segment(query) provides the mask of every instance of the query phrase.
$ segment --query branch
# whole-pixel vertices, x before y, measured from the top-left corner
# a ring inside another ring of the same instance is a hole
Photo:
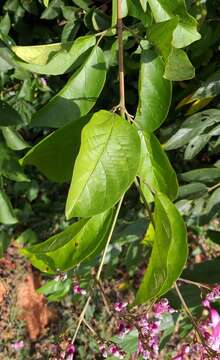
[[[123,31],[122,12],[122,0],[117,0],[117,32],[118,36],[119,54],[119,82],[120,102],[120,113],[123,118],[125,117],[125,93],[124,74],[124,60],[123,41]]]

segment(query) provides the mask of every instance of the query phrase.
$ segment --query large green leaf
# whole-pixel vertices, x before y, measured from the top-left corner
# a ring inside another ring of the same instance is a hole
[[[155,197],[155,212],[154,216],[155,222],[155,234],[152,253],[146,272],[137,294],[136,303],[143,303],[150,299],[160,296],[167,292],[180,275],[185,264],[187,257],[188,250],[187,246],[185,225],[183,220],[175,206],[164,194],[158,193]]]
[[[111,207],[118,202],[122,195],[129,187],[136,176],[140,158],[140,140],[136,129],[118,115],[102,110],[93,115],[92,119],[84,128],[82,132],[81,148],[75,163],[72,180],[66,204],[66,215],[68,219],[74,216],[87,217],[100,213]]]
[[[62,90],[57,94],[42,108],[33,116],[32,126],[57,127],[62,127],[71,121],[87,114],[94,105],[104,85],[106,76],[106,70],[103,52],[100,48],[96,46],[84,64],[80,68],[68,81]]]
[[[89,119],[89,115],[68,124],[62,128],[55,131],[42,140],[37,144],[25,155],[21,161],[21,165],[34,165],[48,178],[53,181],[61,182],[70,181],[72,176],[73,168],[76,157],[79,151],[80,145],[81,132],[83,127]]]
[[[50,238],[44,242],[22,250],[23,253],[29,258],[33,265],[43,271],[48,272],[64,271],[67,271],[80,263],[92,255],[103,241],[109,230],[112,219],[113,210],[108,210],[108,211],[93,217],[88,220],[81,220],[78,222],[71,225],[62,232]]]
[[[17,219],[15,215],[10,201],[8,197],[5,192],[1,189],[0,190],[0,223],[7,224],[12,224],[17,223]]]
[[[136,120],[143,130],[151,132],[159,128],[161,124],[165,119],[168,113],[170,105],[172,93],[172,86],[171,82],[163,78],[164,70],[164,63],[161,57],[151,50],[143,50],[141,56],[141,63],[139,79],[139,102],[136,116]]]
[[[11,180],[18,181],[29,181],[29,180],[23,172],[23,171],[13,151],[9,149],[2,143],[0,143],[0,175],[1,175]]]
[[[148,2],[152,11],[154,18],[156,22],[162,22],[171,19],[176,16],[178,16],[178,23],[175,29],[173,34],[172,45],[176,48],[181,48],[185,47],[189,45],[193,42],[200,39],[201,37],[197,30],[197,23],[195,19],[188,13],[186,7],[185,0],[148,0]]]
[[[11,49],[24,61],[20,61],[18,58],[16,61],[21,67],[28,70],[32,72],[49,75],[59,75],[64,73],[70,69],[76,68],[80,62],[82,55],[90,48],[95,45],[95,35],[88,35],[86,36],[77,38],[74,43],[42,45],[38,46],[15,46]],[[51,45],[56,45],[56,48],[55,48]]]
[[[8,126],[22,124],[22,120],[18,112],[11,107],[10,105],[3,101],[0,101],[0,126],[2,127],[6,127]]]
[[[154,192],[160,191],[164,193],[172,200],[176,198],[178,190],[178,185],[177,178],[175,172],[172,167],[167,156],[156,137],[152,134],[144,133],[140,133],[141,141],[141,158],[138,173],[141,183],[141,187],[146,187],[150,188]]]

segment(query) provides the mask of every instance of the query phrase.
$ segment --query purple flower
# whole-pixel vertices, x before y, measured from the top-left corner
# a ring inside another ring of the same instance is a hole
[[[106,350],[106,346],[104,344],[100,344],[99,346],[99,350],[101,354],[103,357],[103,358],[107,358],[108,355]]]
[[[211,348],[216,351],[219,351],[220,345],[220,316],[217,311],[213,308],[210,309],[210,314],[211,322],[210,324],[212,329],[211,332],[211,334],[208,341]]]
[[[219,299],[220,299],[220,285],[216,286],[210,293],[208,293],[205,299],[202,303],[204,307],[210,308],[210,302],[213,302]]]
[[[124,359],[124,354],[117,345],[113,344],[111,345],[110,345],[108,350],[109,352],[109,354],[114,355],[116,357],[120,359]]]
[[[114,305],[114,307],[115,311],[120,312],[121,312],[127,307],[128,303],[126,302],[116,302]]]
[[[79,284],[77,283],[73,285],[73,290],[74,294],[82,295],[86,295],[86,290],[81,288]]]
[[[12,347],[15,351],[19,351],[23,349],[24,347],[24,341],[22,340],[20,341],[18,341],[14,343],[11,345]]]
[[[170,313],[176,312],[175,311],[169,304],[168,300],[165,298],[162,299],[157,303],[153,306],[153,310],[156,316],[160,317],[161,315],[162,314],[167,312]]]
[[[123,337],[124,336],[129,333],[132,329],[132,326],[124,323],[125,322],[120,322],[118,327],[119,335]]]

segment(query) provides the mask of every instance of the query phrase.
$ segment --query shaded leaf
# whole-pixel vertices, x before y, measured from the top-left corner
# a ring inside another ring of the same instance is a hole
[[[204,135],[199,135],[194,137],[189,143],[186,148],[184,155],[184,159],[186,160],[190,160],[194,158],[207,144],[209,141],[211,137],[211,135],[209,134],[202,134]]]
[[[185,185],[179,187],[178,198],[179,199],[186,199],[184,198],[191,199],[200,198],[208,192],[208,188],[203,183],[199,183],[192,183]]]
[[[22,120],[18,112],[15,110],[9,105],[6,102],[0,101],[0,125],[1,127],[22,124]]]
[[[31,125],[33,126],[54,127],[62,127],[71,121],[87,114],[94,105],[105,83],[106,71],[103,52],[99,47],[95,47],[86,61],[75,74],[73,74],[61,91],[60,91],[42,108],[34,115]]]
[[[215,243],[220,245],[220,231],[209,229],[207,231],[207,235],[210,240]]]
[[[202,263],[196,264],[194,265],[192,270],[187,269],[183,271],[182,277],[196,282],[212,284],[219,283],[220,281],[220,274],[219,270],[220,266],[220,257],[214,258],[216,259],[206,261]]]
[[[158,193],[155,197],[155,211],[154,215],[155,223],[155,235],[153,248],[149,263],[136,297],[136,303],[143,303],[150,299],[160,296],[167,292],[180,275],[185,264],[187,257],[188,250],[187,246],[185,225],[183,220],[175,206],[164,194]]]
[[[23,172],[23,171],[13,151],[7,148],[4,144],[0,144],[0,174],[7,178],[11,180],[18,181],[29,181],[29,180]]]
[[[89,116],[87,116],[72,122],[68,124],[62,128],[57,130],[50,134],[33,147],[23,158],[21,161],[21,165],[34,165],[48,178],[53,181],[61,182],[70,181],[72,176],[73,168],[76,157],[79,151],[80,146],[80,142],[81,132],[83,127],[87,122],[89,120]]]
[[[100,213],[111,207],[118,202],[122,195],[129,187],[136,176],[140,158],[140,142],[138,134],[135,128],[119,116],[107,111],[101,110],[93,115],[92,119],[84,128],[82,132],[81,145],[80,151],[75,163],[72,180],[66,204],[66,215],[68,219],[74,216],[87,217]]]
[[[9,234],[4,231],[1,231],[0,234],[0,258],[2,258],[8,247],[10,243],[10,239]]]
[[[219,180],[220,180],[220,168],[216,168],[212,167],[214,168],[204,168],[192,170],[181,174],[180,177],[183,180],[187,182],[202,182],[207,184],[215,182]]]
[[[7,146],[11,149],[17,151],[22,150],[30,146],[22,137],[17,131],[12,128],[8,127],[3,127],[2,130],[3,135],[6,141]]]

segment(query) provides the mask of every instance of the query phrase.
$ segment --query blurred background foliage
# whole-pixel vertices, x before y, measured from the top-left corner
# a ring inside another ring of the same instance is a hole
[[[49,128],[31,128],[29,124],[34,113],[63,87],[72,71],[56,76],[42,75],[14,65],[5,45],[10,46],[34,45],[58,43],[67,44],[80,36],[100,32],[114,25],[111,1],[85,0],[51,0],[47,9],[42,0],[7,0],[0,3],[0,172],[0,255],[2,256],[13,239],[20,244],[32,244],[43,240],[68,226],[64,216],[64,208],[69,184],[59,184],[48,180],[36,167],[22,167],[19,162],[29,148],[37,143],[53,130]],[[188,267],[184,273],[184,277],[192,280],[213,283],[220,282],[219,264],[220,226],[219,222],[220,206],[220,104],[220,4],[218,0],[187,0],[188,11],[197,19],[202,38],[187,48],[188,55],[196,69],[196,77],[190,81],[174,82],[172,103],[168,117],[162,128],[157,131],[157,135],[166,150],[177,173],[181,184],[176,204],[188,224],[190,252]],[[138,195],[135,189],[131,189],[125,200],[126,205],[120,215],[120,220],[107,258],[108,266],[104,273],[104,283],[110,295],[115,298],[114,291],[127,292],[138,287],[139,279],[145,266],[145,259],[150,250],[148,240],[145,236],[147,224],[143,208],[138,205]],[[125,50],[126,102],[129,113],[135,114],[138,102],[138,76],[140,56],[139,41],[145,37],[146,31],[145,27],[152,22],[150,15],[142,16],[134,9],[125,17],[124,44]],[[118,102],[118,76],[117,43],[113,36],[106,36],[101,39],[106,62],[109,69],[105,86],[95,108],[112,109]],[[91,266],[97,265],[97,259],[85,263],[74,272],[74,276],[82,276],[88,286],[91,276]],[[60,289],[44,290],[50,301],[59,300],[71,289],[68,283],[62,283]],[[190,307],[196,308],[200,300],[196,288],[183,287],[184,294]],[[65,309],[64,318],[67,323],[64,330],[71,334],[72,321],[68,315],[72,310],[71,295],[63,300]],[[174,307],[180,306],[171,291],[169,295]],[[101,310],[97,318],[101,322],[107,321]],[[139,266],[139,273],[132,277],[142,257],[143,267]],[[183,331],[188,331],[189,325],[183,318]],[[86,346],[93,350],[97,347],[92,341]],[[91,305],[89,317],[93,317],[95,306]],[[192,267],[199,255],[199,264]],[[86,342],[86,336],[82,334],[82,342]],[[170,322],[170,328],[174,328],[175,322]],[[82,355],[86,348],[79,348]],[[111,280],[114,272],[115,285]]]

